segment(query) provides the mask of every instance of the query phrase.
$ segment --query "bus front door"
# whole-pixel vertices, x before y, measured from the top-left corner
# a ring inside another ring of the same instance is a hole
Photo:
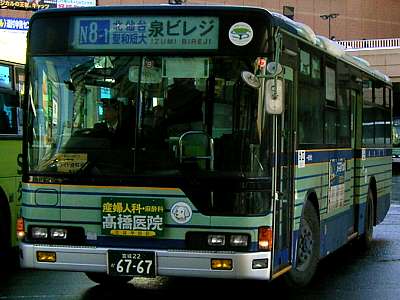
[[[273,254],[272,279],[290,269],[291,261],[291,237],[293,197],[292,195],[293,191],[293,164],[294,142],[293,123],[294,83],[293,77],[294,73],[292,68],[284,66],[284,98],[285,108],[283,114],[272,116],[274,132],[273,145],[275,158],[274,161],[273,189],[274,193],[273,199],[274,217],[274,245]]]

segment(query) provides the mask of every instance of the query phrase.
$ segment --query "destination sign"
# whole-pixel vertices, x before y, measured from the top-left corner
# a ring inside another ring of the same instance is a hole
[[[218,49],[218,43],[219,21],[217,17],[202,17],[192,16],[188,17],[166,16],[129,16],[117,17],[114,16],[110,17],[78,17],[73,20],[72,48],[76,50],[156,50],[180,49],[191,50]]]

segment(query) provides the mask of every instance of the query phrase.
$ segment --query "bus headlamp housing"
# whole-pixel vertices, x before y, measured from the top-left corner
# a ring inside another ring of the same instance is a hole
[[[67,237],[67,229],[63,228],[51,228],[50,231],[50,237],[53,239],[66,239]]]
[[[31,228],[31,235],[33,239],[47,239],[48,237],[51,239],[66,239],[67,237],[67,229],[65,228],[57,228],[37,227],[36,226]]]
[[[225,245],[227,240],[229,240],[229,246],[236,247],[247,247],[248,243],[248,239],[249,237],[248,235],[234,234],[229,235],[219,234],[209,234],[208,237],[208,245],[213,246],[223,246]]]
[[[248,243],[248,239],[249,237],[248,235],[244,235],[234,234],[236,235],[231,235],[230,240],[230,245],[236,247],[247,247]]]
[[[208,237],[208,245],[213,246],[224,246],[225,244],[225,235],[213,234],[209,234]]]
[[[80,245],[84,245],[86,242],[86,238],[84,230],[82,227],[58,226],[38,226],[34,225],[28,227],[28,233],[26,237],[26,242],[45,242],[51,244],[61,244]]]
[[[31,230],[31,235],[33,239],[47,239],[48,235],[48,229],[44,227],[32,227]]]
[[[241,252],[248,251],[250,250],[251,242],[250,234],[246,233],[219,232],[188,232],[185,239],[187,249],[196,250],[238,251]]]

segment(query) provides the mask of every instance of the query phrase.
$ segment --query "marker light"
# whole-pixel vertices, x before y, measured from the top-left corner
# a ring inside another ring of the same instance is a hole
[[[265,68],[266,64],[266,59],[264,58],[259,58],[258,61],[258,65],[260,69],[261,69]]]
[[[231,235],[230,240],[230,245],[233,246],[244,247],[248,245],[248,236],[246,235]]]
[[[41,227],[32,227],[31,231],[32,237],[32,238],[37,239],[46,239],[48,236],[48,232],[47,228]]]
[[[268,268],[268,258],[263,258],[265,259],[256,259],[252,261],[252,269],[261,269]]]
[[[258,231],[258,242],[259,250],[271,250],[272,248],[272,228],[270,227],[260,227]]]
[[[211,259],[211,269],[216,270],[232,270],[232,260],[230,259]]]
[[[209,234],[208,237],[208,245],[213,246],[224,246],[225,244],[225,236],[223,235]]]

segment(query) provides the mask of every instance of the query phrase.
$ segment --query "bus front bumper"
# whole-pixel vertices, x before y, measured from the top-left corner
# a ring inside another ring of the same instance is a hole
[[[138,249],[117,249],[128,251],[151,251],[155,252],[156,258],[156,275],[165,276],[195,277],[212,278],[243,279],[249,279],[270,280],[271,252],[265,252],[242,253],[234,252],[224,252],[177,250],[160,250]],[[29,244],[20,242],[20,259],[21,267],[26,268],[68,271],[91,272],[107,272],[107,252],[110,248],[75,246],[74,247],[64,246]],[[233,268],[230,270],[211,270],[211,259],[231,259]],[[37,251],[50,252],[56,252],[56,262],[38,262],[37,257]],[[268,262],[266,267],[260,268],[254,267],[258,261]]]

